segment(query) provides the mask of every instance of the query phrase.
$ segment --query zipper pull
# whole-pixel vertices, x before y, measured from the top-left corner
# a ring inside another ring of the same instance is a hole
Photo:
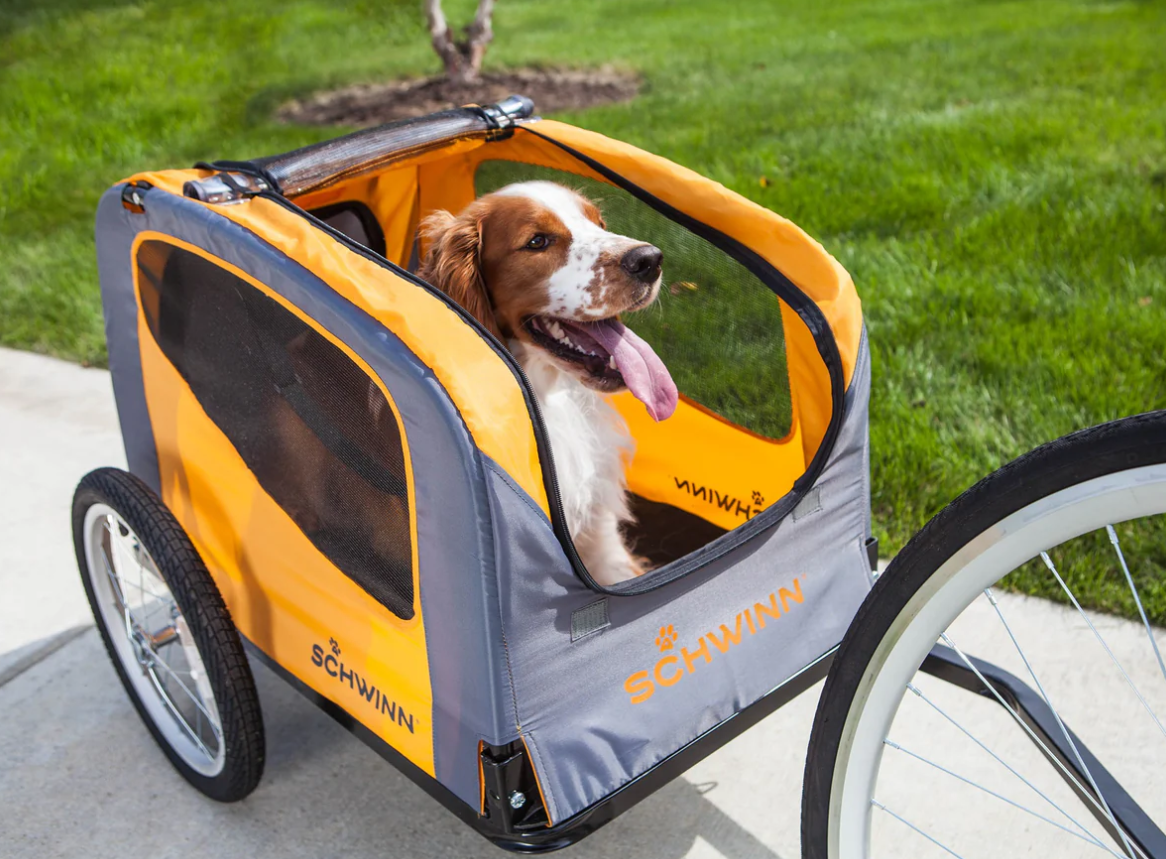
[[[183,195],[210,204],[223,204],[227,205],[241,202],[272,189],[269,183],[260,177],[243,172],[221,172],[205,179],[188,181],[183,185]]]

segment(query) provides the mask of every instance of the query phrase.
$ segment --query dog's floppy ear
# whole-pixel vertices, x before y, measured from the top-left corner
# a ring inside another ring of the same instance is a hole
[[[581,192],[577,191],[582,203],[584,215],[590,220],[595,223],[602,229],[607,230],[606,223],[598,206]]]
[[[473,212],[466,212],[457,218],[447,211],[439,210],[422,220],[420,227],[422,235],[428,241],[428,247],[418,271],[419,276],[447,294],[499,339],[503,339],[493,312],[480,267],[480,222]]]

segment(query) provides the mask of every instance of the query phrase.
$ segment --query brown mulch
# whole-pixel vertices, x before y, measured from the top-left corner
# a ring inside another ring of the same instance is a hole
[[[276,114],[281,121],[309,125],[339,125],[365,127],[426,114],[469,103],[491,104],[513,94],[527,95],[534,100],[537,114],[547,114],[627,101],[635,97],[640,89],[639,77],[606,66],[591,70],[531,69],[483,73],[475,84],[454,84],[442,77],[402,80],[381,84],[362,84],[319,94],[283,105]]]

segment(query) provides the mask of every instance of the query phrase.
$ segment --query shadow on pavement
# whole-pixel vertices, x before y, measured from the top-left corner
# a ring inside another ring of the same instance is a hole
[[[484,840],[268,670],[255,665],[267,730],[269,760],[262,784],[248,800],[226,807],[203,798],[173,771],[142,726],[118,682],[95,631],[89,631],[0,688],[0,803],[8,820],[0,825],[0,853],[11,857],[122,856],[130,844],[139,855],[242,857],[500,857],[506,854]],[[682,777],[561,856],[660,859],[717,855],[730,859],[776,859],[777,855],[711,802],[716,783],[696,785]]]

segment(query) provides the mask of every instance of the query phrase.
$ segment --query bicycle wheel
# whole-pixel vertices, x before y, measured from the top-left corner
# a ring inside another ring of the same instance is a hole
[[[888,855],[973,857],[1002,855],[1166,857],[1166,841],[1156,821],[1166,820],[1166,677],[1166,635],[1151,624],[1166,619],[1166,412],[1158,411],[1095,427],[1047,444],[1000,469],[955,500],[914,537],[873,586],[839,647],[818,706],[807,757],[803,791],[802,850],[806,859],[844,859]],[[1020,586],[1064,604],[1017,595]]]
[[[182,528],[154,493],[133,475],[107,467],[85,475],[76,490],[73,507],[74,542],[80,571],[93,614],[112,662],[140,716],[173,765],[186,780],[212,799],[226,802],[242,799],[257,786],[264,766],[264,732],[257,693],[243,647],[217,588]]]

